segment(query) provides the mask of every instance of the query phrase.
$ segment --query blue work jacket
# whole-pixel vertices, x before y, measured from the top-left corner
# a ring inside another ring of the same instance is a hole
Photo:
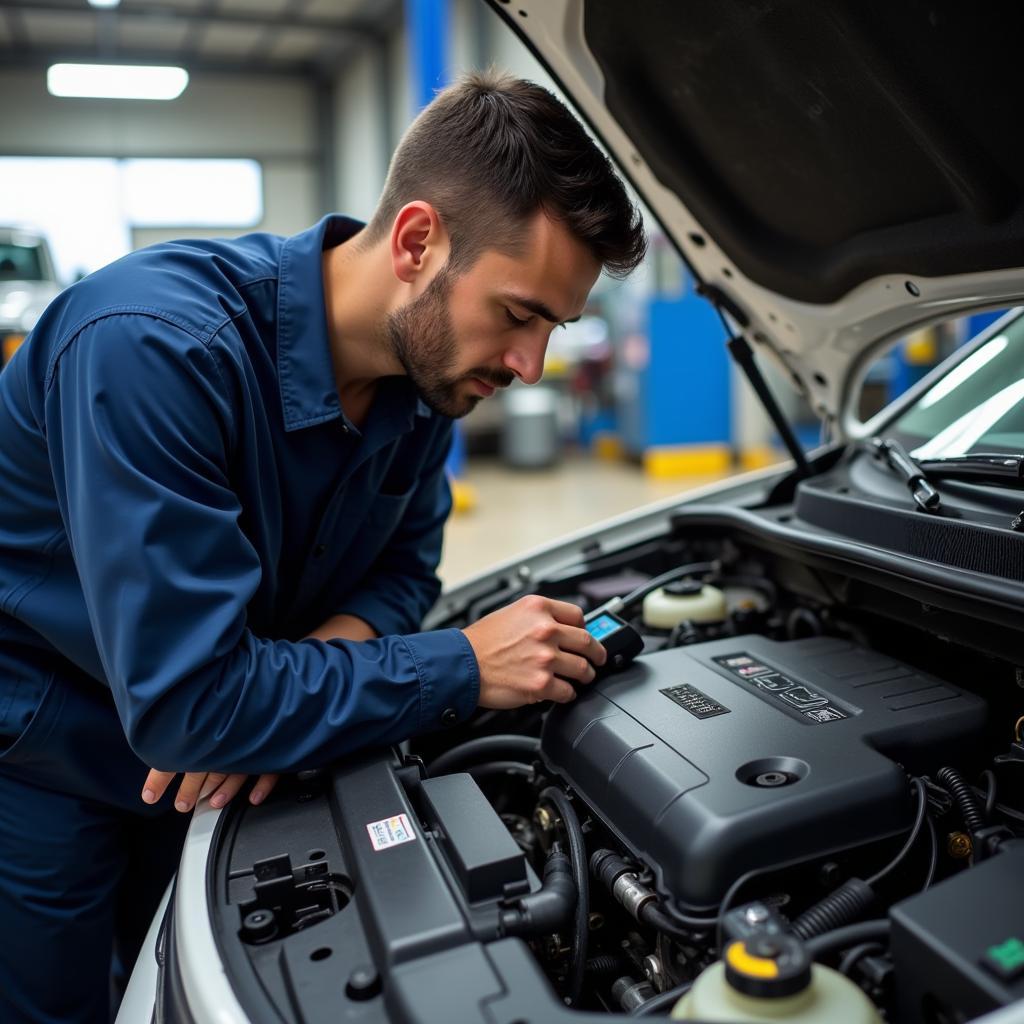
[[[322,250],[350,238],[361,224],[333,215],[292,239],[257,233],[238,239],[164,243],[129,255],[68,289],[54,301],[0,377],[0,768],[45,785],[123,801],[137,809],[141,764],[170,770],[279,771],[323,764],[362,746],[389,743],[466,718],[478,702],[478,669],[472,649],[460,630],[415,632],[440,590],[435,571],[451,500],[444,472],[452,421],[429,411],[405,377],[383,378],[362,430],[347,420],[341,408],[330,356],[323,295]],[[363,643],[301,639],[335,613],[351,613],[369,622],[382,638]]]

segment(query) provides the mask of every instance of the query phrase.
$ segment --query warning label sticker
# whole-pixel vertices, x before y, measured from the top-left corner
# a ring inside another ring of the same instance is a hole
[[[417,838],[406,815],[400,814],[395,816],[371,823],[366,825],[374,850],[378,852],[387,848],[415,840]]]

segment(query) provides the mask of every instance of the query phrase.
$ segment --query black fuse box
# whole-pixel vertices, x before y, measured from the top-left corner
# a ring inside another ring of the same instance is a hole
[[[894,959],[900,1021],[967,1021],[989,1011],[1020,1001],[1024,1016],[1024,845],[1018,845],[937,885],[926,892],[895,905],[890,912],[892,923],[891,948]]]
[[[525,856],[470,774],[461,773],[424,780],[421,785],[429,820],[440,831],[440,841],[466,899],[472,903],[530,891],[530,883]]]

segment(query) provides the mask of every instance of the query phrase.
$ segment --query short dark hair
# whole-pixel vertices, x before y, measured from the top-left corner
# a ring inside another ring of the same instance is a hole
[[[612,276],[625,277],[643,260],[647,244],[640,214],[610,163],[569,110],[547,90],[531,82],[490,71],[470,73],[439,93],[407,129],[392,159],[385,187],[365,236],[371,244],[386,236],[401,206],[419,198],[434,205],[452,241],[448,268],[457,272],[468,268],[486,248],[515,253],[522,245],[526,220],[539,210],[564,224]]]

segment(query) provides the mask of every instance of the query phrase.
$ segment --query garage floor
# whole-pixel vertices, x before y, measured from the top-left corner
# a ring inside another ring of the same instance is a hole
[[[465,479],[476,491],[477,503],[473,511],[453,514],[448,524],[439,572],[446,588],[520,552],[527,551],[573,531],[624,512],[714,481],[721,476],[696,476],[675,480],[656,480],[647,476],[640,467],[624,463],[598,461],[581,457],[563,461],[557,468],[539,471],[512,470],[497,460],[478,460],[469,462]]]

